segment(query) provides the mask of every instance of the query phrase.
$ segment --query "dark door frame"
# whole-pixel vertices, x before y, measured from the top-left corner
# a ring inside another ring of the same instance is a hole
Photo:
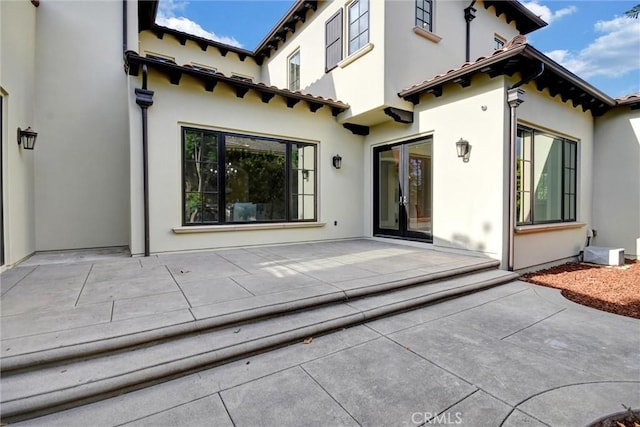
[[[4,168],[3,161],[4,157],[3,153],[4,149],[4,140],[3,136],[4,128],[4,106],[3,108],[4,98],[0,93],[0,266],[5,265],[5,243],[4,220],[4,178],[3,180]]]
[[[394,147],[402,146],[407,147],[412,144],[419,142],[429,142],[433,144],[433,136],[426,136],[403,141],[374,147],[373,152],[373,236],[388,237],[427,242],[433,242],[433,231],[428,235],[424,233],[409,230],[409,217],[405,203],[400,203],[400,198],[406,199],[407,195],[403,194],[404,186],[402,180],[408,166],[405,161],[404,149],[401,149],[401,155],[399,167],[406,170],[400,173],[400,180],[398,192],[399,196],[399,217],[398,230],[380,228],[380,206],[379,187],[380,183],[379,154],[384,151],[388,151]],[[431,188],[431,194],[433,194],[433,162],[432,160],[431,176],[428,177]],[[433,205],[433,199],[431,199],[431,205]]]

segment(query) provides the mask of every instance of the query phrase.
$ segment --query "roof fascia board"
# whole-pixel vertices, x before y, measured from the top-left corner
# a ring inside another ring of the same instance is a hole
[[[126,57],[128,65],[146,65],[168,73],[185,74],[200,79],[204,82],[222,82],[234,87],[249,90],[254,90],[262,94],[266,93],[280,96],[288,100],[292,99],[307,101],[313,111],[317,110],[318,103],[332,108],[332,112],[342,112],[348,109],[349,105],[339,101],[314,96],[310,94],[305,94],[272,87],[259,83],[255,83],[223,75],[219,73],[215,74],[179,65],[174,63],[143,57],[131,51],[128,51]],[[129,74],[134,75],[138,75],[131,67]],[[179,84],[179,79],[177,79],[175,84]]]
[[[542,62],[545,64],[546,69],[551,70],[555,73],[587,93],[610,106],[616,105],[616,100],[597,89],[562,66],[554,61],[532,46],[527,44],[523,52],[525,56]]]
[[[264,49],[268,43],[276,34],[285,23],[290,20],[299,7],[306,1],[304,0],[297,0],[289,9],[276,25],[272,29],[263,39],[254,50],[254,54]]]
[[[240,54],[253,57],[254,52],[231,45],[194,35],[170,28],[171,27],[162,26],[154,24],[150,31],[159,31],[166,34],[170,34],[177,38],[185,38],[199,44],[203,43],[210,47],[220,48]]]

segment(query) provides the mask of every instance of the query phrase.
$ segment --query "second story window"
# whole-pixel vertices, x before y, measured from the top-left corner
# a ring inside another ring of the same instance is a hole
[[[294,91],[300,90],[300,51],[298,50],[288,58],[288,86],[289,90]]]
[[[494,35],[494,50],[498,50],[503,48],[505,44],[505,40],[501,37],[497,35]]]
[[[416,26],[423,29],[432,32],[433,21],[432,19],[433,15],[432,11],[433,4],[433,0],[416,0]]]
[[[369,43],[369,0],[354,0],[348,7],[348,40],[349,42],[348,49],[349,56]]]

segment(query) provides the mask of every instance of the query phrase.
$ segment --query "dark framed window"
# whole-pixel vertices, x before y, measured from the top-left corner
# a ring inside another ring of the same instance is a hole
[[[545,132],[523,126],[518,126],[517,140],[516,191],[516,221],[518,225],[537,224],[576,221],[577,188],[577,142]]]
[[[290,56],[289,55],[288,62],[288,82],[289,90],[294,91],[300,90],[300,51],[298,50]]]
[[[354,0],[348,7],[348,38],[349,42],[348,47],[348,55],[352,54],[369,43],[369,0]]]
[[[343,24],[342,9],[339,9],[325,24],[325,48],[326,72],[327,72],[336,67],[338,63],[342,60],[343,51],[342,40]]]
[[[420,28],[424,29],[428,31],[433,31],[433,0],[416,0],[416,26]]]
[[[501,37],[497,35],[494,35],[494,50],[498,50],[503,48],[505,44],[505,40]]]
[[[276,139],[182,127],[183,225],[198,225],[238,223],[315,221],[317,206],[316,166],[317,162],[316,146],[312,144]]]

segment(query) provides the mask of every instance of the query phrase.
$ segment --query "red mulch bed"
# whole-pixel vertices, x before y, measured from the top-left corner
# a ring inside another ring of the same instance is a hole
[[[632,261],[628,260],[624,266],[614,267],[580,263],[569,263],[555,267],[523,275],[521,279],[534,284],[561,289],[564,297],[574,302],[608,312],[640,319],[640,260]]]

